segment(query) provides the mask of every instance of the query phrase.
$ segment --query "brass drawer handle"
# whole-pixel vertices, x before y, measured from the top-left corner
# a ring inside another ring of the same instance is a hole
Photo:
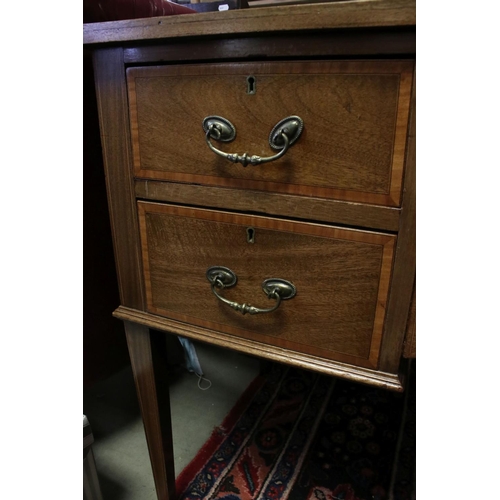
[[[274,149],[281,150],[276,154],[265,158],[255,155],[249,156],[246,152],[242,155],[226,153],[214,147],[209,139],[212,139],[223,142],[229,142],[233,141],[236,135],[236,129],[229,120],[218,116],[208,116],[203,121],[203,128],[205,132],[205,137],[208,147],[216,154],[234,163],[241,163],[245,168],[248,164],[257,165],[273,161],[278,159],[284,155],[293,144],[297,141],[301,134],[303,129],[303,120],[297,116],[290,116],[278,122],[272,130],[269,136],[269,144]]]
[[[296,289],[293,284],[285,280],[277,278],[265,279],[262,284],[262,289],[269,299],[276,299],[275,305],[270,308],[257,308],[246,303],[241,304],[229,300],[218,294],[216,288],[224,289],[233,287],[237,282],[237,277],[234,272],[227,268],[222,266],[215,266],[208,269],[206,273],[206,277],[211,284],[211,290],[218,299],[244,315],[248,313],[252,315],[262,313],[269,313],[275,311],[280,305],[282,300],[287,300],[293,298],[296,294]]]

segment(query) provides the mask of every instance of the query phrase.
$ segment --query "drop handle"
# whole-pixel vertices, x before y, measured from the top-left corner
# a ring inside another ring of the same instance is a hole
[[[218,155],[234,163],[241,163],[245,168],[248,164],[255,165],[271,162],[281,158],[298,139],[302,133],[303,127],[303,120],[297,116],[290,116],[282,120],[275,125],[271,131],[268,141],[272,149],[280,150],[277,154],[267,157],[263,157],[256,155],[250,155],[246,153],[241,155],[224,152],[218,149],[212,144],[211,139],[222,142],[232,142],[236,136],[236,129],[232,123],[225,118],[218,116],[208,116],[203,121],[203,128],[205,132],[206,143],[211,150]]]
[[[262,284],[262,289],[268,298],[277,300],[271,308],[258,308],[246,303],[241,304],[227,299],[218,293],[217,289],[223,290],[235,286],[237,282],[237,277],[235,273],[226,267],[220,266],[215,266],[208,269],[206,273],[207,280],[210,282],[212,292],[219,300],[235,310],[242,313],[243,315],[247,314],[253,315],[263,313],[270,313],[276,310],[281,304],[282,300],[292,299],[296,294],[296,289],[294,285],[288,281],[278,278],[265,279]]]

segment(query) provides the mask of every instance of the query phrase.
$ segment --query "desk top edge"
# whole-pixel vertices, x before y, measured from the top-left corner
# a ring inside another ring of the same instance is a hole
[[[87,47],[96,45],[159,40],[184,37],[256,35],[268,33],[281,33],[297,31],[345,29],[358,28],[406,27],[416,26],[416,2],[412,0],[352,0],[348,1],[253,8],[220,12],[212,12],[161,17],[156,17],[86,24],[83,25],[83,42]]]

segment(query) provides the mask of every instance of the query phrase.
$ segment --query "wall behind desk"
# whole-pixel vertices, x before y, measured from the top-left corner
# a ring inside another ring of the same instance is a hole
[[[113,310],[119,306],[118,286],[114,261],[101,148],[99,126],[91,54],[84,53],[83,108],[83,234],[83,274],[83,346],[84,388],[110,376],[130,363],[128,355],[124,330],[122,322],[112,317]]]

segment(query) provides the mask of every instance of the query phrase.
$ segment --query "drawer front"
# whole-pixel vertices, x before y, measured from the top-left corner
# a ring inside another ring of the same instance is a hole
[[[319,62],[287,62],[216,64],[129,68],[127,73],[135,177],[260,190],[394,206],[400,203],[413,65],[410,61],[325,61]],[[233,163],[211,151],[206,143],[202,121],[209,116],[225,117],[235,127],[236,135],[232,142],[211,141],[214,147],[225,153],[271,156],[279,152],[269,146],[269,133],[282,119],[294,115],[303,119],[303,131],[296,141],[281,158],[265,164],[245,166]]]
[[[138,201],[138,208],[148,312],[216,331],[304,353],[371,368],[377,367],[396,237],[390,235],[253,216]],[[296,295],[288,300],[283,300],[276,311],[252,315],[238,313],[213,294],[206,273],[212,266],[222,266],[231,270],[238,278],[234,287],[214,290],[223,298],[241,304],[250,304],[258,308],[272,308],[277,301],[268,299],[262,288],[264,280],[272,278],[286,280],[295,286]]]

